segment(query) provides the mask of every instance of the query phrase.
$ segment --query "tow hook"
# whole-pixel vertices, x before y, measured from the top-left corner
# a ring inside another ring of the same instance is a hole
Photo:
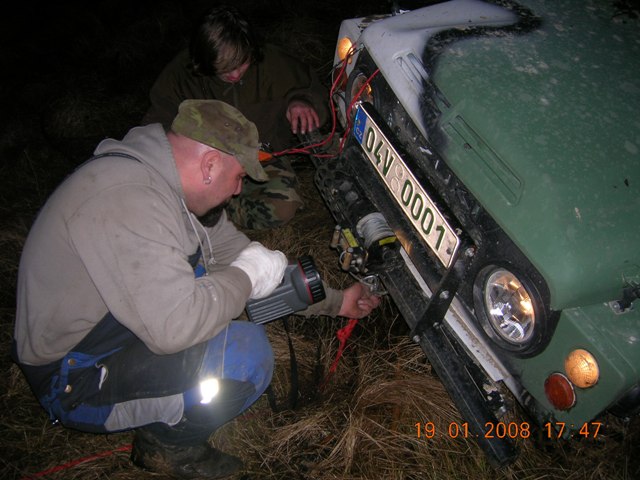
[[[387,295],[388,291],[383,288],[381,280],[377,274],[370,274],[357,280],[368,288],[372,295],[380,296]]]

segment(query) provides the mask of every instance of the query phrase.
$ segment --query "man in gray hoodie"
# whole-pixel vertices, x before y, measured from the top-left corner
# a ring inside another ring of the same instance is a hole
[[[273,354],[262,326],[233,320],[241,314],[248,299],[266,297],[280,284],[287,262],[284,254],[251,241],[228,221],[223,206],[240,191],[245,174],[258,181],[267,178],[258,160],[258,136],[256,127],[234,108],[217,100],[188,100],[183,102],[169,132],[158,123],[132,129],[121,142],[107,138],[95,150],[95,156],[70,175],[55,191],[40,212],[27,239],[20,263],[13,359],[20,365],[36,396],[53,421],[75,429],[99,433],[136,429],[131,457],[138,466],[184,478],[226,476],[240,468],[241,460],[211,447],[207,441],[213,431],[248,408],[267,389],[273,370]],[[360,318],[369,314],[380,301],[358,282],[342,292],[326,288],[327,298],[301,313]],[[205,226],[198,219],[204,217],[217,219]]]

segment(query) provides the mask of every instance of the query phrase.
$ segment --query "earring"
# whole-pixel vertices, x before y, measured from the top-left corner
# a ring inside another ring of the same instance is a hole
[[[209,176],[205,179],[203,179],[203,183],[207,185],[210,184],[211,184],[212,180],[211,176]]]

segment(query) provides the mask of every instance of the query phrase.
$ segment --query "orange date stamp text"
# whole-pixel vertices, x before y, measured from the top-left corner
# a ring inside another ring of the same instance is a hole
[[[482,431],[477,433],[472,430],[467,422],[450,422],[445,428],[437,427],[435,422],[415,422],[414,427],[417,438],[431,439],[439,435],[445,435],[451,438],[465,438],[506,439],[529,439],[532,434],[532,425],[527,422],[486,422]],[[601,431],[602,422],[586,422],[576,426],[562,422],[546,422],[540,432],[546,439],[559,439],[570,431],[575,431],[578,436],[595,439]]]

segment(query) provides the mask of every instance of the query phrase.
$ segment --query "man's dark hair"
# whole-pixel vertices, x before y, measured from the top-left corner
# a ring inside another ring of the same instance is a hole
[[[217,6],[208,10],[202,17],[192,35],[190,43],[190,56],[194,72],[206,76],[210,76],[231,71],[245,63],[251,63],[260,60],[260,45],[247,19],[235,8],[231,6]]]

